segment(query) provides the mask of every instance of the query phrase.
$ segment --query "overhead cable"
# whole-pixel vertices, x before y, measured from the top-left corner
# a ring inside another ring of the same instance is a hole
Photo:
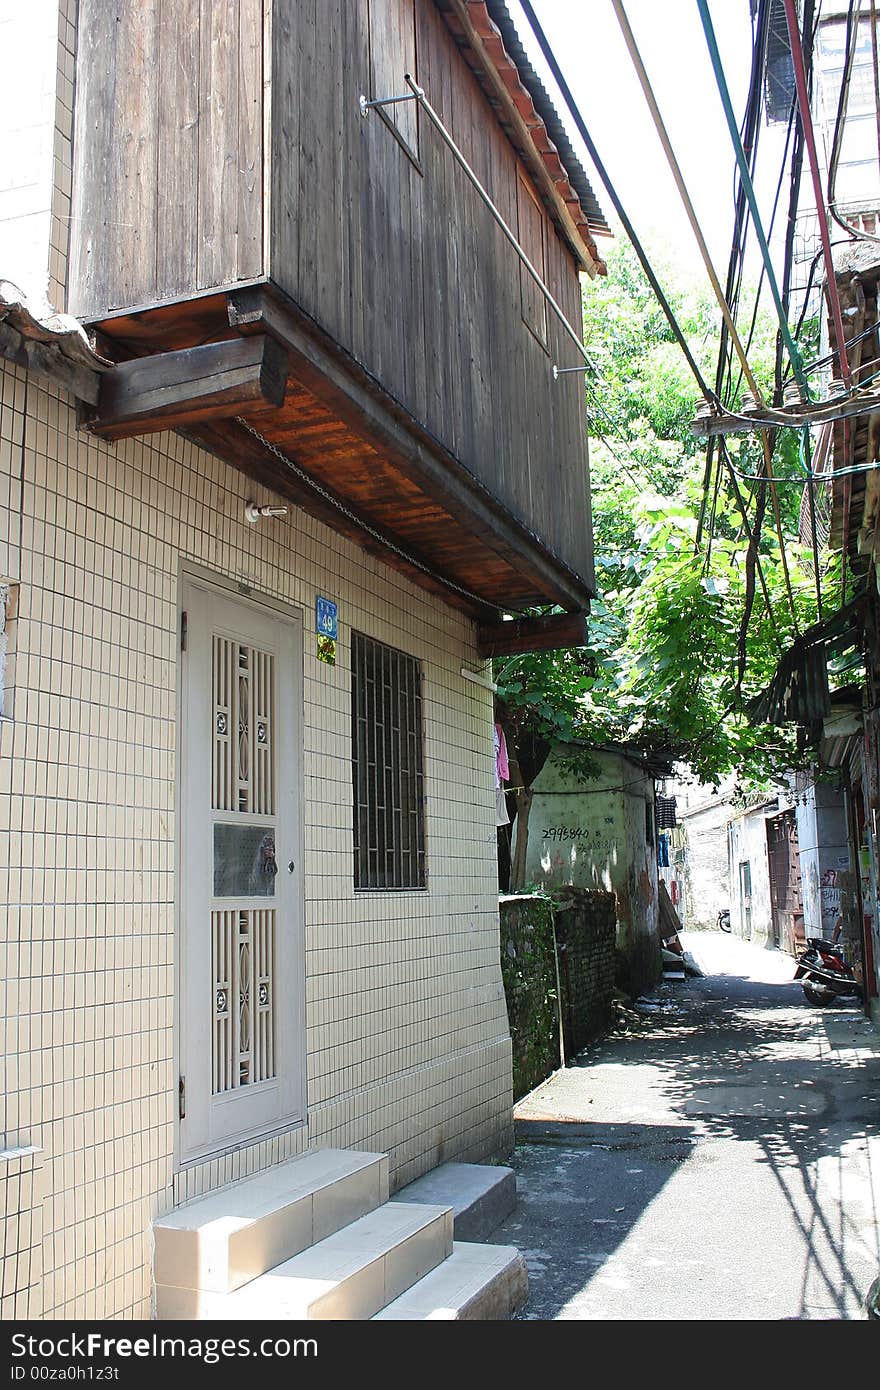
[[[712,404],[716,403],[715,395],[707,384],[667,298],[602,161],[547,39],[529,0],[520,0],[520,4],[557,85],[576,128],[585,145],[598,175],[637,255],[641,265],[674,336],[706,401]]]
[[[763,397],[748,361],[728,304],[720,285],[697,217],[664,123],[647,73],[621,0],[612,0],[612,4],[641,85],[659,137],[699,248],[704,264],[733,343],[742,364],[744,374],[756,401],[763,403]],[[778,496],[775,489],[772,465],[772,450],[766,433],[762,433],[762,443],[773,505],[775,522],[780,548],[783,569],[793,622],[797,630],[797,617],[785,550]]]
[[[623,34],[626,45],[637,74],[659,138],[669,165],[714,292],[733,344],[741,361],[746,379],[756,400],[764,399],[748,362],[728,304],[715,271],[707,245],[665,125],[649,78],[623,5],[622,0],[612,0],[612,4]]]
[[[853,384],[846,348],[846,338],[831,249],[829,227],[824,202],[806,80],[803,49],[798,30],[795,0],[783,0],[792,56],[798,105],[809,159],[826,272],[826,289],[835,335],[842,379],[848,388]],[[847,557],[851,485],[847,477],[844,481],[842,569],[841,581],[842,601],[846,601]],[[848,424],[843,427],[844,457],[848,459],[852,433]]]
[[[844,61],[829,163],[827,196],[828,208],[835,222],[848,233],[851,239],[880,243],[880,237],[854,226],[838,211],[836,196],[836,180],[847,115],[853,65],[858,45],[858,32],[860,21],[860,0],[850,0],[847,16]],[[876,14],[872,12],[872,42],[876,44]],[[874,59],[875,91],[877,76],[877,55],[874,47]]]
[[[739,133],[708,7],[707,0],[697,0],[714,74],[728,126],[739,170],[741,183],[750,207],[752,222],[766,271],[767,279],[778,315],[780,328],[796,379],[808,397],[809,392],[799,351],[792,337],[774,270],[767,239],[763,228],[752,181]]]
[[[769,6],[764,0],[752,25],[752,53],[749,89],[742,129],[743,142],[750,148],[752,163],[756,160],[760,129],[761,83],[769,24]],[[748,207],[740,179],[736,184],[734,200],[734,227],[725,290],[725,295],[735,315],[742,287],[744,256],[748,227]],[[722,321],[716,370],[715,386],[718,397],[729,401],[733,398],[731,390],[732,364],[728,350],[726,324]],[[705,514],[715,457],[715,438],[710,436],[707,445],[701,500],[694,549],[699,552],[702,542]],[[705,563],[707,572],[709,566],[722,467],[719,453],[716,471]],[[760,285],[755,304],[756,316],[760,292]],[[727,377],[727,392],[723,391]]]
[[[826,280],[841,369],[842,378],[848,387],[851,383],[851,375],[845,345],[846,336],[843,325],[841,308],[835,280],[828,222],[826,215],[807,86],[803,51],[794,0],[783,0],[784,4],[794,71],[797,100],[809,161],[826,269]]]

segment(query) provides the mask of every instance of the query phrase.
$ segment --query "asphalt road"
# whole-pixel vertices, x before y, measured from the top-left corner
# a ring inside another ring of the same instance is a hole
[[[491,1240],[516,1245],[526,1257],[531,1295],[522,1319],[847,1319],[859,1317],[864,1294],[880,1268],[880,1041],[855,1004],[841,1003],[825,1010],[806,1005],[788,957],[714,933],[691,935],[686,942],[708,977],[660,985],[629,1031],[595,1045],[525,1098],[516,1107],[518,1207]]]

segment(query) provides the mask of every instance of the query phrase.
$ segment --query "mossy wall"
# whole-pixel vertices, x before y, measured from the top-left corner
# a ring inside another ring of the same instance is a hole
[[[513,1092],[517,1100],[560,1067],[559,1008],[557,1001],[557,972],[554,951],[554,912],[557,944],[565,1057],[572,1056],[606,1028],[611,1017],[614,982],[616,916],[614,894],[566,888],[551,899],[545,896],[523,895],[502,898],[500,908],[502,970],[513,1050]]]

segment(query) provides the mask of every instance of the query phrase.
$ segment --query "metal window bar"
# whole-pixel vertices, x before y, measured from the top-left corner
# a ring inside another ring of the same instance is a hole
[[[352,772],[354,803],[354,880],[356,889],[391,889],[424,888],[425,880],[421,674],[416,659],[355,632],[352,636]]]

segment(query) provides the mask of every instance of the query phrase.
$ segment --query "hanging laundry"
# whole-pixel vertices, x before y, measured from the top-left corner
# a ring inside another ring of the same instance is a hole
[[[504,732],[500,724],[496,722],[494,726],[495,772],[496,816],[496,827],[510,824],[510,818],[507,809],[504,782],[509,780],[509,761],[507,747]]]
[[[508,781],[510,776],[508,752],[504,732],[500,724],[496,722],[494,726],[495,770],[495,784],[497,789],[504,781]]]
[[[658,836],[657,850],[658,854],[658,868],[669,868],[669,845],[668,836],[662,834]]]

